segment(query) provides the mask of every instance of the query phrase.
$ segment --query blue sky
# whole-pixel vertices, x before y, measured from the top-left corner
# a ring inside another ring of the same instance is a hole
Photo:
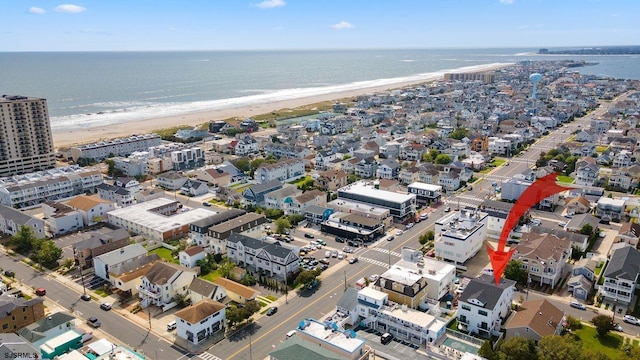
[[[103,0],[70,2],[47,0],[3,1],[0,13],[0,51],[212,50],[267,49],[345,49],[378,48],[553,47],[604,45],[634,45],[640,43],[640,26],[638,20],[640,1],[634,0],[270,0],[263,1],[223,0]]]

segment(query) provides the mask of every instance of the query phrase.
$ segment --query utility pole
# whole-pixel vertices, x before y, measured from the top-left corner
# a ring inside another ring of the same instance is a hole
[[[249,350],[250,360],[252,360],[252,338],[250,334],[249,337],[249,342],[250,340],[249,346]]]
[[[347,287],[347,282],[346,269],[344,272],[344,290],[346,293]]]

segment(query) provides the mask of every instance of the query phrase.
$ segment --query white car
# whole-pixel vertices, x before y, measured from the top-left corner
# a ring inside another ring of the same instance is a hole
[[[398,230],[395,232],[395,236],[399,236],[403,234],[403,231],[402,230]]]
[[[339,252],[337,258],[340,260],[344,259],[344,254],[343,252]]]
[[[330,258],[331,256],[331,251],[327,251],[329,250],[325,251],[325,258]]]
[[[371,275],[369,278],[370,282],[374,282],[378,280],[379,279],[379,275],[375,274]]]
[[[565,222],[561,222],[557,224],[559,225],[557,226],[564,227],[568,224]]]
[[[624,315],[623,320],[624,322],[629,323],[635,325],[640,325],[640,321],[635,317],[631,315]]]

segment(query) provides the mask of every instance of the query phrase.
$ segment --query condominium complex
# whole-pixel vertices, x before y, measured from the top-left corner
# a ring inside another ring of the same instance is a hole
[[[81,158],[91,160],[100,161],[106,158],[116,156],[127,156],[138,151],[147,151],[151,147],[160,145],[162,141],[161,137],[156,134],[145,134],[143,135],[134,135],[128,138],[118,139],[74,147],[70,148],[69,156],[75,161]]]
[[[55,167],[55,156],[46,99],[21,96],[15,96],[1,95],[0,104],[0,176],[9,176],[37,171]]]

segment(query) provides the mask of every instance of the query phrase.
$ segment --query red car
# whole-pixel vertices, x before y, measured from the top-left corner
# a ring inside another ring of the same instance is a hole
[[[46,290],[43,288],[40,288],[36,289],[36,295],[41,296],[45,296],[46,294]]]

